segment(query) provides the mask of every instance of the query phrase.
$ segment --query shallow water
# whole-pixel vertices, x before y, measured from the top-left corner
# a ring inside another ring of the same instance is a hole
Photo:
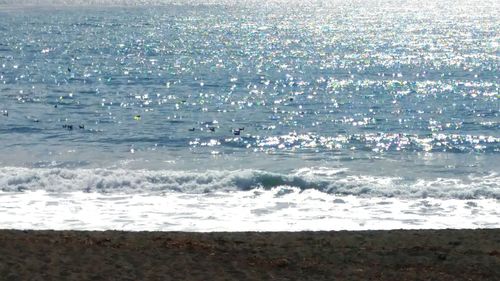
[[[425,3],[389,1],[272,2],[264,7],[255,2],[226,3],[184,2],[153,7],[99,6],[74,7],[48,6],[40,8],[0,5],[0,188],[6,198],[13,194],[22,202],[41,190],[53,194],[87,194],[84,199],[114,208],[115,203],[90,199],[99,194],[132,198],[141,194],[152,200],[183,198],[195,206],[206,204],[249,214],[259,231],[266,229],[252,207],[233,207],[249,192],[260,190],[266,194],[297,194],[305,205],[313,204],[304,193],[320,192],[327,202],[350,196],[374,209],[380,200],[406,201],[409,206],[425,200],[438,200],[439,204],[470,212],[468,227],[499,227],[494,211],[500,198],[499,37],[499,4],[493,1],[430,1]],[[366,229],[377,227],[462,227],[460,220],[450,220],[446,214],[431,215],[421,211],[418,218],[428,223],[415,224],[396,207],[390,210],[390,217],[402,221],[399,225],[372,218],[373,224],[363,224]],[[290,230],[315,229],[307,219],[318,223],[339,211],[330,206],[308,212],[289,205],[289,220],[298,222]],[[208,227],[160,227],[151,222],[154,229],[213,230]],[[325,224],[333,229],[356,228],[345,222]],[[216,228],[225,229],[231,224],[219,214]],[[470,199],[485,212],[464,209]],[[284,200],[276,199],[264,208],[273,215],[277,212],[272,206]],[[223,204],[209,196],[220,193],[228,197]],[[269,226],[285,217],[285,213],[270,217]],[[204,216],[198,214],[192,223],[203,225]],[[355,212],[346,212],[344,218],[355,220]],[[80,228],[69,222],[56,227]],[[126,219],[137,222],[136,214]],[[139,224],[148,229],[146,219]],[[40,196],[41,204],[50,199]],[[433,210],[424,203],[420,208]],[[37,212],[49,212],[49,206]]]

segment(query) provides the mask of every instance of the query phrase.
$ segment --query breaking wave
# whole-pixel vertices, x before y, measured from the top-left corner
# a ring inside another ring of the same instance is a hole
[[[108,193],[153,193],[170,192],[193,193],[231,192],[244,190],[281,188],[285,193],[288,188],[297,188],[301,190],[313,189],[330,194],[351,195],[366,197],[428,198],[444,198],[467,199],[489,198],[500,199],[500,178],[495,172],[479,177],[469,177],[464,179],[452,178],[424,179],[410,179],[352,174],[346,169],[316,168],[305,168],[286,174],[273,173],[260,170],[208,171],[199,172],[193,171],[180,171],[166,170],[162,171],[144,170],[110,169],[79,169],[2,167],[0,171],[0,190],[7,192],[17,192],[43,190],[50,192],[73,192],[78,191]]]

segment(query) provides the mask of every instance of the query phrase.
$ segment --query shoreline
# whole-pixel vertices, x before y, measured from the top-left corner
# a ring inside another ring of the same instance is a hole
[[[0,230],[0,276],[6,280],[334,280],[364,280],[368,279],[387,280],[500,280],[500,229],[446,229],[442,230],[417,230],[302,232],[213,232],[207,233],[173,232],[76,231],[62,231]]]

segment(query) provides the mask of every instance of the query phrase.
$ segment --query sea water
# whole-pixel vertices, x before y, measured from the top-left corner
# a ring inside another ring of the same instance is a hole
[[[469,228],[500,227],[500,123],[499,80],[500,6],[498,1],[265,1],[184,1],[170,2],[104,1],[100,2],[16,1],[3,0],[0,4],[0,228],[65,229],[182,230],[189,231],[384,229],[401,228]]]

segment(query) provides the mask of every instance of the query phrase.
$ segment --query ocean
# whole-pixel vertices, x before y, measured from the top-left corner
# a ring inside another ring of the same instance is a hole
[[[272,231],[449,228],[500,228],[500,58],[500,5],[498,1],[370,1],[242,1],[112,2],[72,3],[15,1],[0,0],[0,228],[35,229],[205,231]]]

